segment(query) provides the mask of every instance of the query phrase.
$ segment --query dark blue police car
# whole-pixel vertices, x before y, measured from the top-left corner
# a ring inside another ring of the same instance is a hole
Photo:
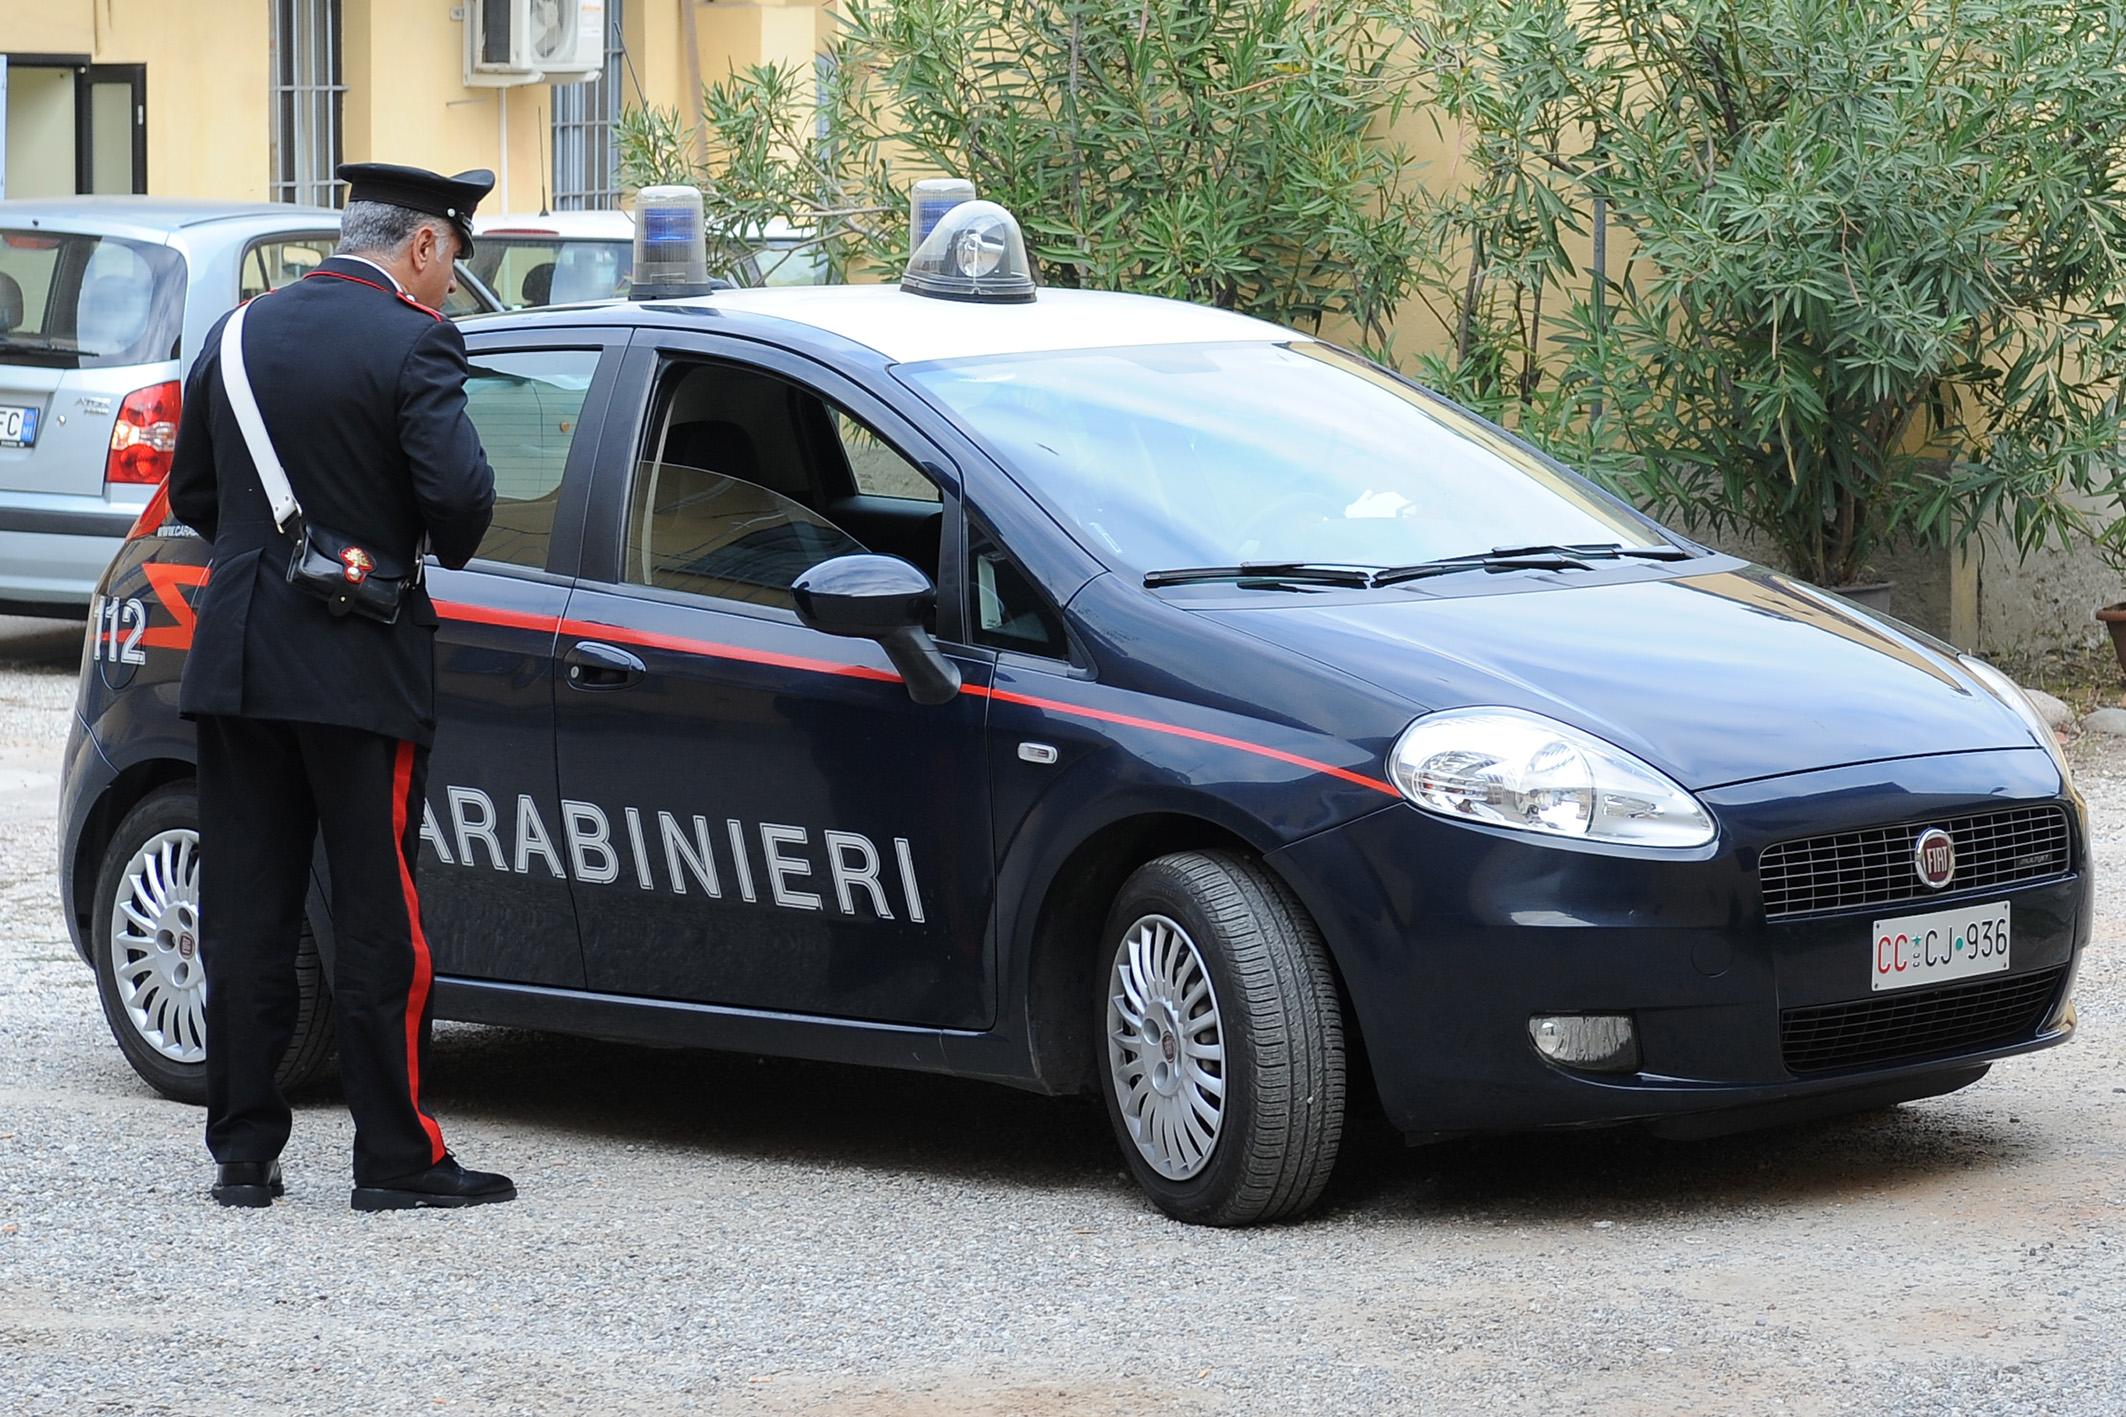
[[[1678,536],[1454,405],[1313,338],[1228,313],[1130,296],[1032,289],[1009,217],[977,203],[946,217],[946,264],[897,288],[793,288],[527,312],[468,322],[470,409],[498,475],[499,508],[480,560],[429,577],[440,610],[438,720],[419,875],[441,1018],[955,1073],[1046,1091],[1103,1093],[1128,1165],[1169,1214],[1228,1225],[1298,1214],[1318,1196],[1336,1157],[1353,1072],[1365,1069],[1392,1124],[1411,1137],[1630,1121],[1696,1135],[1946,1093],[2074,1031],[2071,983],[2091,922],[2085,816],[2053,741],[2011,682],[1938,641]],[[60,864],[66,914],[122,1050],[148,1082],[180,1100],[203,1094],[192,737],[174,702],[208,549],[155,507],[101,583],[66,770]],[[305,1075],[329,1054],[333,892],[319,875],[300,973],[308,1007],[284,1070]]]

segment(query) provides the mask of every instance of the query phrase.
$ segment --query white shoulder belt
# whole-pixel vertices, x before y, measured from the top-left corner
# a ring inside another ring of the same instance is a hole
[[[285,529],[288,520],[302,511],[286,476],[286,472],[267,432],[247,375],[242,348],[242,330],[249,303],[239,306],[225,323],[219,342],[223,385],[269,503],[277,529]]]

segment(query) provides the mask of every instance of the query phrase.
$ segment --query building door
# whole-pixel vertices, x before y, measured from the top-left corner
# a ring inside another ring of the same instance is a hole
[[[87,194],[142,193],[146,192],[145,65],[96,65],[58,56],[0,55],[0,115],[0,197],[17,198]]]

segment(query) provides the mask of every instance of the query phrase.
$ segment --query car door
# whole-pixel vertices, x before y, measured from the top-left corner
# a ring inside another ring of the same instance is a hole
[[[992,877],[983,735],[992,653],[958,645],[958,475],[942,453],[888,407],[824,367],[744,341],[645,332],[629,355],[642,389],[632,428],[615,412],[607,447],[633,475],[606,479],[588,517],[584,563],[558,646],[564,670],[557,696],[562,849],[573,877],[591,989],[802,1014],[971,1029],[988,1023],[993,995],[988,925]],[[824,635],[798,622],[788,586],[799,570],[835,555],[867,549],[903,554],[942,582],[938,637],[972,691],[938,707],[914,704],[879,645]]]
[[[556,859],[537,845],[560,819],[554,736],[555,642],[579,553],[586,486],[595,463],[599,418],[617,371],[621,350],[608,332],[470,333],[466,403],[496,477],[496,509],[476,559],[456,572],[429,563],[428,586],[437,608],[437,731],[422,822],[419,876],[425,924],[439,975],[577,987],[585,981],[572,894]]]

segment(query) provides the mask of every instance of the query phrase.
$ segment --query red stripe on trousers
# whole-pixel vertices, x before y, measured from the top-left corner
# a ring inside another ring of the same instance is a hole
[[[422,1109],[419,1099],[419,1032],[432,982],[432,961],[421,923],[419,900],[405,849],[405,842],[415,745],[403,740],[397,746],[394,771],[393,838],[414,958],[413,978],[409,986],[405,1014],[409,1100],[432,1145],[431,1166],[441,1162],[447,1152],[437,1122]]]

